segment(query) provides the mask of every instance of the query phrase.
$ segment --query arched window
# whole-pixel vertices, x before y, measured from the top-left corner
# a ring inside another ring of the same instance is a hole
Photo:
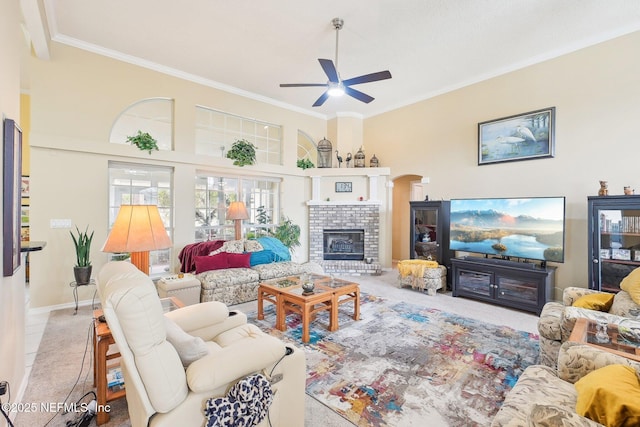
[[[309,135],[302,131],[298,130],[297,157],[298,160],[308,159],[315,165],[317,166],[317,145]]]
[[[126,137],[135,135],[140,131],[149,133],[152,137],[156,139],[160,150],[173,150],[173,121],[174,103],[173,99],[167,98],[151,98],[141,100],[136,102],[121,112],[114,122],[109,139],[109,143],[124,144],[129,144]]]

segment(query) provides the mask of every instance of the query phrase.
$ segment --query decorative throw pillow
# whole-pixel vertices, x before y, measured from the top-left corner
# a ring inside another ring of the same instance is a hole
[[[228,257],[227,259],[228,254],[226,252],[222,252],[215,255],[205,256],[196,256],[194,260],[196,268],[196,274],[198,274],[206,271],[229,268]]]
[[[568,410],[559,406],[551,405],[534,404],[531,409],[531,411],[527,417],[528,427],[557,427],[562,426],[591,427],[597,424],[592,421],[579,415],[573,411]]]
[[[605,312],[608,312],[613,304],[614,294],[602,293],[595,294],[588,294],[581,297],[576,300],[571,306],[578,307]]]
[[[251,253],[227,253],[228,264],[229,268],[250,268],[250,261]]]
[[[232,240],[230,241],[225,241],[220,248],[210,252],[209,255],[215,255],[223,252],[232,253],[244,253],[244,240]]]
[[[575,383],[577,394],[576,413],[607,426],[631,427],[640,425],[640,382],[633,367],[624,365],[614,364],[596,370],[586,375]]]
[[[165,318],[166,334],[167,341],[174,346],[179,356],[184,367],[188,366],[193,362],[207,355],[208,352],[206,344],[202,338],[190,335],[181,328],[172,320],[165,316],[162,316]]]
[[[250,253],[250,266],[252,266],[271,263],[275,261],[275,255],[273,251],[269,250],[263,250],[259,251]]]
[[[637,304],[640,304],[640,267],[630,272],[620,283],[620,288],[628,293],[633,301]]]
[[[245,240],[244,244],[244,248],[246,252],[256,252],[261,251],[264,249],[260,243],[256,240]]]

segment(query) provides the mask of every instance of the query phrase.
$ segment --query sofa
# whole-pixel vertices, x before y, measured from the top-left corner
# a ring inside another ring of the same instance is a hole
[[[186,272],[193,272],[201,284],[200,302],[218,301],[228,305],[239,304],[257,299],[257,289],[260,282],[306,273],[312,273],[323,274],[323,269],[319,264],[311,262],[301,263],[291,261],[289,250],[279,240],[272,237],[263,237],[256,239],[247,239],[223,241],[200,242],[186,246],[180,253],[181,271]]]
[[[543,306],[538,323],[540,354],[539,362],[553,369],[557,366],[558,355],[561,344],[567,341],[578,318],[602,319],[615,324],[626,318],[633,317],[636,312],[640,313],[640,305],[634,302],[630,294],[623,290],[614,295],[594,290],[576,287],[569,287],[564,289],[562,302],[548,302]],[[613,298],[610,307],[601,307],[603,311],[575,306],[576,301],[585,296],[595,297],[608,296]]]
[[[510,392],[492,421],[491,427],[561,426],[566,427],[600,427],[604,424],[611,425],[638,426],[640,422],[640,386],[638,382],[640,371],[640,363],[586,344],[566,342],[559,348],[558,366],[557,370],[543,365],[532,365],[526,368]],[[632,371],[623,380],[621,376],[609,376],[605,369],[625,370],[627,366],[633,368],[626,371]],[[616,409],[607,414],[603,414],[598,402],[604,402]],[[633,389],[631,393],[622,393],[622,383],[629,379]],[[577,409],[588,411],[589,418],[580,415]],[[612,418],[624,419],[623,423],[610,423]],[[609,386],[618,387],[618,391],[609,393]],[[595,422],[593,418],[599,419],[603,423]],[[603,382],[602,374],[608,379]],[[604,422],[606,415],[608,422]]]
[[[298,427],[304,425],[306,364],[304,354],[301,350],[263,332],[255,326],[247,323],[247,317],[241,312],[230,311],[220,301],[192,305],[165,313],[151,279],[128,262],[116,261],[105,264],[98,274],[97,287],[106,319],[121,355],[120,361],[126,386],[126,398],[132,427],[227,425],[256,425],[260,427]],[[245,417],[252,418],[256,423],[242,423]],[[234,399],[234,396],[252,396],[248,399]]]

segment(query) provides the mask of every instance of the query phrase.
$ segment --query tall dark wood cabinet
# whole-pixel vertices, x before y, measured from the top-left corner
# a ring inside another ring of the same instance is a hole
[[[634,269],[640,266],[640,195],[622,195],[618,196],[596,196],[588,197],[588,207],[589,285],[590,289],[612,292],[619,292],[621,280]]]
[[[451,255],[449,247],[449,227],[450,205],[450,201],[412,201],[410,204],[410,257],[413,259],[432,259],[445,266],[450,272],[451,262]],[[447,280],[450,284],[450,274],[447,274]]]

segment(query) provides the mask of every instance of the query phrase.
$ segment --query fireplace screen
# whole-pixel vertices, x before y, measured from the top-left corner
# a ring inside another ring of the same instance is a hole
[[[325,229],[323,232],[323,260],[364,260],[364,229]]]

